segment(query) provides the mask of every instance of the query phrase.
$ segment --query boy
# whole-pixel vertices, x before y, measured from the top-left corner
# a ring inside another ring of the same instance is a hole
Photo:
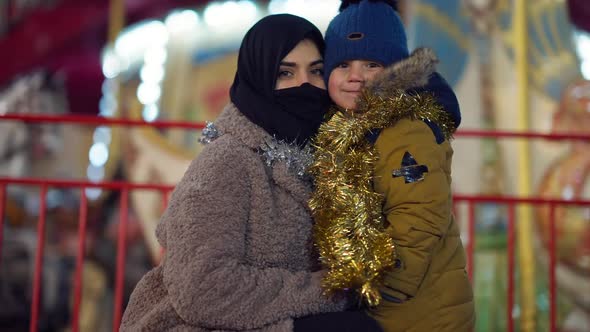
[[[339,109],[329,121],[322,126],[316,140],[317,147],[316,160],[312,170],[316,179],[316,189],[310,203],[316,220],[315,239],[323,264],[330,270],[323,283],[330,290],[354,287],[369,306],[367,313],[378,321],[385,331],[471,331],[475,319],[472,289],[465,271],[466,260],[457,225],[452,214],[451,181],[451,160],[453,152],[449,140],[459,124],[460,115],[454,94],[446,82],[433,70],[437,59],[429,49],[419,49],[409,55],[404,28],[392,1],[362,1],[343,1],[340,13],[331,21],[326,33],[325,75],[330,96]]]

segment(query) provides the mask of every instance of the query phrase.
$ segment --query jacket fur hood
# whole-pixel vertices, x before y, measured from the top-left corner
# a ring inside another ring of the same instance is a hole
[[[455,128],[459,127],[461,120],[461,116],[459,104],[455,94],[450,86],[442,76],[436,72],[436,66],[439,60],[433,50],[429,48],[418,48],[407,58],[389,66],[372,81],[367,86],[368,92],[383,97],[389,96],[393,91],[400,90],[406,91],[415,94],[427,92],[433,94],[436,100],[451,117],[455,124]]]
[[[415,87],[420,87],[426,85],[430,77],[434,72],[438,59],[432,50],[427,48],[418,48],[409,57],[401,61],[395,63],[389,66],[367,85],[367,89],[380,96],[386,96],[390,90],[408,90]]]

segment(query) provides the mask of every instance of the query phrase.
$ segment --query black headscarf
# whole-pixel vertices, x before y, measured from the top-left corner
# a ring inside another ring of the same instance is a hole
[[[303,145],[315,134],[322,121],[329,104],[329,98],[326,90],[318,88],[307,83],[297,87],[279,90],[275,90],[276,82],[280,63],[289,52],[302,40],[307,39],[313,41],[322,55],[324,50],[324,42],[321,32],[310,22],[300,17],[288,14],[279,14],[265,17],[258,22],[248,31],[243,40],[239,52],[237,70],[234,81],[230,91],[231,100],[248,119],[259,126],[278,139]]]

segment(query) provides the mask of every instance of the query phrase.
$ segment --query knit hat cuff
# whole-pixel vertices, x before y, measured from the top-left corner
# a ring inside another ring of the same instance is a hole
[[[408,49],[399,43],[391,42],[384,43],[381,41],[375,41],[368,38],[362,40],[352,41],[348,39],[340,38],[333,36],[326,39],[326,50],[324,60],[324,66],[325,80],[327,83],[332,70],[339,64],[346,61],[355,60],[368,60],[378,62],[386,66],[399,61],[408,57],[409,53]]]

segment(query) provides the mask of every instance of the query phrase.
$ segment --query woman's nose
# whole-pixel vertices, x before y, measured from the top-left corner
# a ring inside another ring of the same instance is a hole
[[[299,87],[300,86],[306,83],[310,83],[310,78],[308,73],[301,73],[299,76],[298,82],[297,82]]]

